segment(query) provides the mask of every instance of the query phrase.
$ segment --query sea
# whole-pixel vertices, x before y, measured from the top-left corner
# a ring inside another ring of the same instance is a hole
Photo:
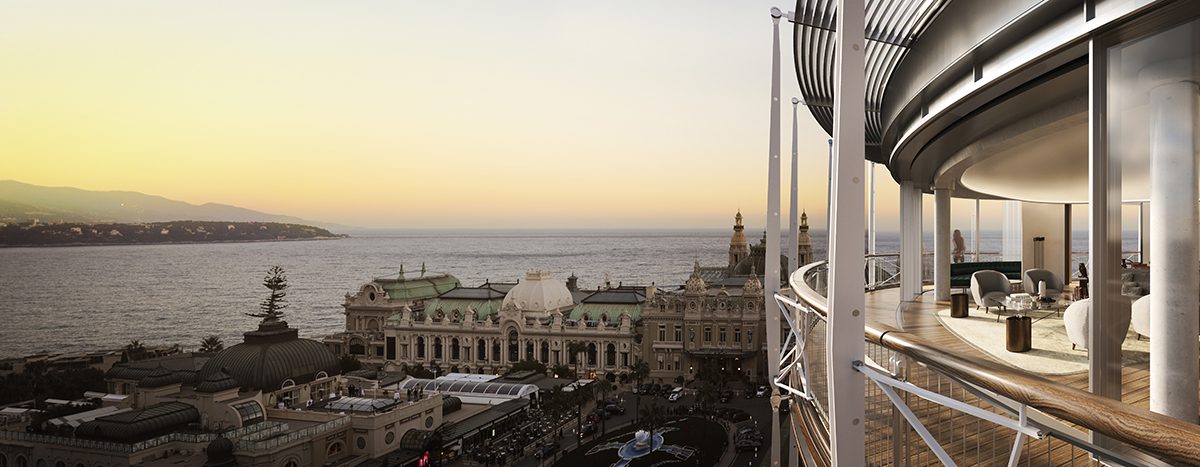
[[[685,282],[695,261],[707,266],[726,265],[730,230],[706,230],[476,231],[373,231],[335,240],[154,245],[0,248],[0,358],[38,354],[120,348],[134,340],[149,345],[176,345],[195,349],[206,335],[219,335],[228,346],[241,341],[241,333],[255,329],[258,319],[245,315],[255,311],[268,292],[261,284],[268,268],[278,265],[285,269],[289,282],[285,320],[312,339],[344,329],[343,298],[374,278],[422,269],[452,274],[467,286],[520,279],[530,270],[551,271],[560,281],[575,273],[581,287],[592,288],[604,284],[676,286]],[[876,242],[878,253],[898,253],[899,237],[894,233],[879,233]],[[982,232],[980,251],[1000,252],[1001,232]],[[825,232],[813,232],[814,257],[825,258]],[[1076,246],[1086,241],[1086,233],[1075,234]]]

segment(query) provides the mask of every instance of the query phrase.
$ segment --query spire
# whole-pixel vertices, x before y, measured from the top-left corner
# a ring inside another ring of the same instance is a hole
[[[743,226],[743,217],[739,209],[736,214],[735,217],[735,227],[739,227]]]
[[[802,212],[801,216],[800,217],[800,226],[803,227],[808,227],[808,220],[807,222],[808,217],[806,213],[807,212]]]
[[[686,292],[691,293],[703,293],[707,287],[701,276],[701,269],[697,258],[694,265],[694,269],[690,277],[686,282],[685,287]]]
[[[421,263],[421,268],[420,272],[421,276],[424,276],[426,272],[426,266],[424,262]]]
[[[401,262],[399,269],[398,275],[398,279],[402,281],[404,278],[404,267],[402,263]]]

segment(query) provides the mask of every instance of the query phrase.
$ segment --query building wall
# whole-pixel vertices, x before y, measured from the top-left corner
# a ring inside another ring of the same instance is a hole
[[[1035,267],[1034,262],[1035,237],[1045,237],[1044,245],[1043,268],[1050,270],[1065,280],[1070,277],[1066,262],[1067,248],[1067,219],[1065,206],[1060,204],[1030,203],[1026,202],[1021,206],[1022,218],[1022,271]]]
[[[452,367],[458,366],[460,372],[481,373],[502,373],[515,362],[527,359],[532,344],[532,358],[551,367],[562,364],[575,368],[567,349],[570,342],[582,342],[594,345],[596,349],[594,364],[590,364],[586,353],[581,356],[578,368],[583,373],[594,371],[600,375],[610,371],[617,373],[628,371],[630,365],[636,360],[639,349],[635,344],[635,329],[631,319],[626,316],[618,323],[607,325],[596,322],[567,322],[557,312],[547,321],[526,317],[517,312],[503,311],[498,320],[475,321],[471,316],[457,322],[450,319],[437,320],[428,317],[414,321],[411,316],[389,323],[384,332],[386,337],[392,337],[396,346],[392,363],[414,365],[420,364],[427,368],[435,361],[444,373],[450,372]],[[516,331],[517,359],[510,358],[510,334]],[[484,342],[484,358],[480,358],[478,344]],[[456,359],[453,347],[458,342],[459,351]],[[613,350],[612,355],[606,355],[610,344]],[[499,354],[494,353],[498,346]]]
[[[672,383],[680,376],[688,380],[693,379],[702,359],[711,353],[724,352],[732,354],[724,359],[731,365],[739,365],[742,372],[753,381],[761,378],[762,337],[765,331],[762,294],[742,295],[741,289],[723,290],[709,289],[703,292],[662,294],[643,311],[644,325],[643,353],[650,368],[649,378],[654,382]],[[721,340],[723,329],[725,339]]]

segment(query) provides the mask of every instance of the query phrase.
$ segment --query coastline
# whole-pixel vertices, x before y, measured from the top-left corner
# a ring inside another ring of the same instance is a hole
[[[85,242],[50,244],[0,244],[0,248],[43,248],[66,247],[95,247],[118,246],[140,246],[165,245],[210,244],[247,243],[280,242],[338,240],[352,237],[348,235],[340,235],[331,237],[325,236],[305,238],[265,239],[231,240],[220,240],[202,241],[198,240],[180,241],[148,242],[110,243],[91,243]]]

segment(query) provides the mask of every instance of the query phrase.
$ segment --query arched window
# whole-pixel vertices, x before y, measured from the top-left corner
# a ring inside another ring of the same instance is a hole
[[[476,357],[478,361],[486,361],[487,357],[487,347],[486,340],[480,338],[477,343],[477,353]]]
[[[587,347],[587,364],[590,366],[595,366],[597,363],[597,349],[595,343],[589,343]]]
[[[526,351],[525,360],[534,360],[534,343],[531,341],[527,341],[525,346]]]
[[[442,342],[440,337],[435,337],[433,345],[434,345],[433,353],[434,355],[433,359],[439,360],[443,359],[443,349]]]
[[[55,464],[55,467],[66,467],[66,466],[65,462],[61,461],[57,461]]]
[[[0,453],[0,467],[8,467],[8,460],[7,456],[3,453]]]
[[[456,338],[451,339],[451,360],[459,360],[461,356],[461,352],[459,340]]]
[[[16,467],[28,467],[28,462],[26,458],[20,455],[19,455],[14,459],[16,459],[15,463]]]
[[[491,355],[492,361],[500,361],[501,355],[501,350],[500,341],[497,339],[493,339],[492,344]]]
[[[549,343],[544,341],[541,344],[541,352],[540,358],[541,356],[540,362],[549,364]]]
[[[616,361],[616,349],[614,344],[610,343],[607,346],[605,354],[605,363],[607,366],[611,366],[615,365]]]
[[[508,360],[511,362],[517,362],[519,359],[519,349],[518,334],[515,329],[508,332]]]
[[[366,355],[366,347],[364,343],[359,339],[355,338],[350,341],[349,348],[349,352],[354,355]]]
[[[416,338],[416,350],[418,359],[424,359],[426,355],[425,340],[421,335]]]

